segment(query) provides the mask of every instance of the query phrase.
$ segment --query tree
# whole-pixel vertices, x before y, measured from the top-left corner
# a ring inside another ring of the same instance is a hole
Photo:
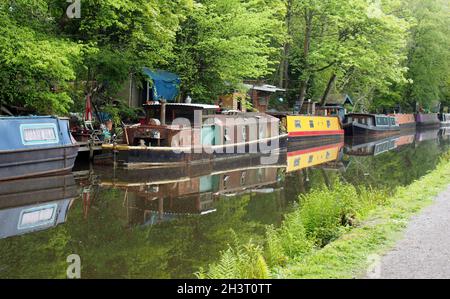
[[[406,103],[414,107],[416,102],[426,109],[434,108],[437,102],[443,101],[448,94],[448,84],[450,77],[450,38],[448,34],[450,26],[449,10],[448,1],[440,0],[416,0],[405,2],[405,10],[413,17],[414,24],[411,30],[411,35],[409,44],[407,65],[409,69],[408,76],[411,80],[412,84],[406,86],[404,95]]]
[[[81,46],[66,39],[59,39],[20,25],[9,13],[10,7],[0,6],[0,80],[2,88],[0,90],[0,102],[11,105],[26,107],[38,113],[46,114],[55,113],[68,113],[68,108],[72,102],[69,93],[70,86],[68,82],[75,79],[75,66],[79,62]],[[20,13],[11,8],[13,17]]]
[[[379,3],[373,3],[363,0],[353,0],[349,1],[337,0],[318,1],[314,0],[302,1],[296,0],[293,7],[294,22],[296,30],[293,34],[294,44],[292,54],[293,73],[299,77],[299,99],[302,104],[307,95],[313,98],[319,98],[324,105],[329,94],[335,84],[337,89],[348,93],[361,91],[361,86],[371,85],[373,89],[378,88],[386,88],[393,82],[401,82],[405,80],[403,75],[406,70],[402,65],[404,58],[405,41],[407,23],[390,13],[390,6]]]
[[[273,72],[279,61],[279,55],[285,35],[284,30],[284,22],[285,6],[281,0],[272,1],[266,0],[232,0],[228,1],[214,0],[202,0],[195,3],[194,8],[181,25],[181,29],[177,35],[177,40],[171,70],[181,75],[182,81],[181,89],[183,94],[190,93],[196,101],[210,102],[223,92],[239,88],[244,79],[259,79]]]

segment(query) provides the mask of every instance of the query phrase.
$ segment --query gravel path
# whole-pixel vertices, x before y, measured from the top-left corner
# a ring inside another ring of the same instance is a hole
[[[404,239],[398,242],[394,250],[390,252],[381,258],[381,262],[378,266],[379,276],[384,279],[410,279],[433,278],[450,278],[450,187],[440,194],[433,205],[427,208],[420,214],[414,217],[408,226],[406,232]]]

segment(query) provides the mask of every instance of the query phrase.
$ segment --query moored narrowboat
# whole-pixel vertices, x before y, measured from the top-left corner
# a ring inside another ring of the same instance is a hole
[[[416,119],[417,127],[422,128],[436,128],[440,127],[441,123],[439,116],[437,113],[431,113],[427,114],[423,113],[419,113],[417,114],[416,115]]]
[[[286,125],[288,136],[289,147],[292,148],[296,147],[300,143],[306,143],[310,144],[316,141],[322,143],[328,140],[339,140],[344,138],[344,132],[339,117],[331,116],[319,116],[297,115],[288,115],[286,118]]]
[[[450,114],[448,113],[442,113],[444,114],[440,114],[439,118],[440,118],[441,123],[441,127],[450,127]]]
[[[389,116],[395,117],[397,123],[400,127],[402,129],[411,129],[416,127],[416,119],[414,114],[390,114]]]
[[[55,117],[45,116],[35,116],[31,117],[0,117],[0,181],[39,176],[57,173],[61,173],[70,172],[74,165],[75,160],[78,154],[78,145],[71,135],[69,127],[69,120]]]
[[[391,135],[396,134],[400,131],[400,127],[397,123],[395,117],[385,115],[367,114],[347,114],[344,123],[344,128],[346,136],[387,136]]]
[[[117,145],[115,144],[103,145],[103,151],[117,153],[116,162],[127,168],[137,168],[156,167],[189,163],[206,163],[213,160],[238,158],[244,155],[272,155],[286,148],[287,134],[280,134],[279,119],[263,113],[248,113],[236,111],[220,112],[220,107],[215,105],[171,103],[151,103],[144,106],[146,113],[146,118],[139,123],[125,128],[124,144]]]

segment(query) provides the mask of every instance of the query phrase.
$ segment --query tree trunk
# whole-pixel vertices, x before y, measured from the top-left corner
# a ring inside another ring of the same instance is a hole
[[[280,87],[281,87],[287,90],[289,86],[289,57],[291,45],[290,46],[290,41],[287,41],[284,46],[283,53],[283,59],[284,59],[281,64],[280,71]],[[287,3],[286,24],[286,29],[288,36],[288,37],[292,37],[291,27],[292,9],[292,1],[294,0],[288,0]]]
[[[313,14],[312,10],[306,10],[305,13],[305,32],[303,56],[304,64],[303,68],[304,67],[303,71],[307,73],[308,73],[308,58],[310,50],[312,27]],[[309,75],[307,75],[307,77],[302,79],[300,82],[300,92],[299,96],[300,108],[301,109],[305,100],[306,93],[309,80]]]
[[[333,74],[329,80],[329,81],[326,88],[324,93],[322,97],[320,105],[323,106],[325,106],[327,102],[327,99],[330,93],[331,89],[333,86],[337,77],[336,74]]]

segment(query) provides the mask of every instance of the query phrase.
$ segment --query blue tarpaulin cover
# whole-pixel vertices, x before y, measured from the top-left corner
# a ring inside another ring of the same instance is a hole
[[[165,71],[159,70],[153,71],[149,69],[144,67],[143,70],[144,74],[148,76],[153,81],[153,85],[152,89],[153,93],[153,100],[159,100],[164,99],[167,101],[174,101],[177,96],[179,92],[179,88],[181,81],[179,77],[175,74]]]

